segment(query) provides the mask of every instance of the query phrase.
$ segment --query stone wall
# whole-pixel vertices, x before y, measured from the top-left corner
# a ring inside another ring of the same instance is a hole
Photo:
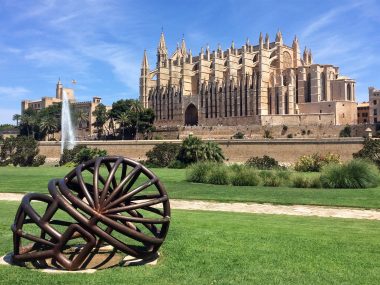
[[[285,139],[289,136],[295,138],[309,139],[314,138],[318,139],[323,138],[339,138],[339,132],[346,126],[337,126],[333,125],[329,126],[315,124],[301,125],[288,125],[266,126],[253,125],[219,126],[197,126],[157,128],[155,132],[153,133],[152,138],[169,139],[183,139],[187,137],[191,134],[204,139],[229,139],[238,132],[243,133],[246,139],[263,139],[265,131],[269,131],[271,136],[276,139],[278,138]],[[362,137],[366,136],[365,129],[369,127],[375,134],[375,125],[362,124],[360,125],[351,125],[351,137]]]
[[[363,138],[341,138],[339,139],[272,139],[250,140],[215,140],[221,147],[225,155],[228,162],[245,162],[250,156],[259,156],[268,155],[273,157],[279,161],[285,163],[293,163],[299,156],[309,154],[316,152],[323,154],[330,152],[339,154],[343,160],[348,160],[352,158],[352,153],[359,151],[362,148]],[[146,141],[106,141],[86,142],[85,144],[89,146],[107,150],[109,155],[119,155],[129,157],[136,160],[145,160],[147,151],[151,150],[156,145],[165,141],[158,141],[148,140]],[[60,155],[60,144],[56,142],[40,142],[40,154],[47,156],[48,161],[58,160]],[[166,142],[180,144],[181,140],[166,140]]]

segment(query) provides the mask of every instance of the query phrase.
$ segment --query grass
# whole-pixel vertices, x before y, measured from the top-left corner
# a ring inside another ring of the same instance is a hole
[[[302,204],[355,207],[368,208],[380,208],[380,187],[364,189],[308,189],[285,187],[241,186],[235,186],[215,185],[192,183],[186,181],[185,169],[172,169],[158,168],[153,170],[160,179],[162,180],[168,191],[170,198],[196,200],[211,200],[225,202],[250,202],[284,204]],[[52,178],[62,177],[71,169],[66,167],[49,167],[27,168],[2,167],[0,170],[0,192],[16,192],[20,193],[35,192],[47,193],[47,182]],[[311,178],[315,176],[315,173],[303,173],[301,174]]]
[[[158,265],[108,269],[91,274],[48,274],[17,267],[0,266],[0,284],[127,284],[190,284],[377,284],[380,277],[380,250],[378,246],[378,237],[380,233],[380,222],[342,219],[243,214],[220,212],[178,211],[173,211],[172,222],[167,239],[160,250],[161,256]],[[0,202],[0,231],[2,235],[0,242],[0,253],[4,254],[12,251],[12,236],[9,227],[13,220],[18,203]]]

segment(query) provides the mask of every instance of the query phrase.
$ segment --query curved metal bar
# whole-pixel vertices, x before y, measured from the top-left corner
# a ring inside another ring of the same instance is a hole
[[[13,258],[17,261],[29,261],[40,260],[39,264],[47,264],[46,259],[53,258],[51,263],[68,270],[76,270],[85,268],[100,246],[104,243],[108,244],[120,251],[138,258],[144,258],[155,254],[164,241],[168,231],[170,222],[170,204],[165,188],[154,173],[139,163],[130,159],[116,156],[110,156],[93,159],[81,164],[71,171],[62,179],[52,179],[47,186],[51,196],[43,194],[27,194],[23,199],[17,212],[12,226],[14,247],[14,253]],[[84,246],[72,253],[71,257],[63,250],[69,246],[68,241],[82,236],[86,242]],[[41,229],[40,238],[22,230],[24,225],[34,223]],[[32,201],[39,201],[48,204],[44,213],[41,217],[33,208]],[[84,171],[89,171],[93,176],[91,180],[92,184],[84,181],[83,175]],[[58,214],[59,210],[66,212],[73,220],[62,219]],[[143,175],[147,180],[143,185],[134,186],[138,178]],[[100,174],[100,170],[104,165],[108,173],[106,179]],[[26,239],[33,243],[21,248],[21,239]],[[66,227],[65,231],[61,233],[52,226],[59,225]],[[116,238],[115,231],[127,237],[126,241]],[[149,211],[149,217],[144,217],[143,211]],[[150,231],[142,231],[142,227],[146,228]],[[103,190],[99,186],[100,181],[103,185]],[[102,230],[102,225],[106,226],[106,230]],[[118,172],[121,167],[121,176]],[[160,204],[158,208],[154,206]],[[131,171],[127,172],[130,167]]]

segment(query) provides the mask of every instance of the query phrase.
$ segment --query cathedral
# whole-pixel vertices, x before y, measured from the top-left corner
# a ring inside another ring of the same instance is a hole
[[[257,46],[248,41],[239,49],[233,42],[229,48],[223,50],[220,45],[212,52],[209,47],[202,48],[197,56],[193,56],[191,50],[187,50],[184,38],[173,54],[169,55],[163,32],[161,34],[157,50],[157,62],[154,69],[150,69],[146,52],[143,57],[140,80],[140,100],[144,107],[148,107],[154,109],[156,126],[167,126],[200,125],[207,126],[224,125],[228,126],[239,125],[305,125],[309,124],[332,125],[355,124],[357,117],[355,97],[355,80],[339,75],[339,68],[329,64],[314,64],[311,50],[305,48],[302,57],[297,37],[295,37],[291,46],[284,44],[282,34],[278,31],[274,41],[270,41],[268,33],[265,38],[260,34]]]

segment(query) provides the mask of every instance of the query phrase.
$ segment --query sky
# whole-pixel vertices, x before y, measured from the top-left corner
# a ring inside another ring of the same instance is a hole
[[[177,44],[184,38],[193,55],[197,55],[202,47],[209,45],[211,50],[216,49],[219,43],[224,50],[234,41],[236,47],[242,46],[248,37],[251,44],[257,44],[260,32],[268,33],[272,42],[278,29],[282,31],[284,43],[290,45],[295,35],[299,38],[301,54],[305,46],[312,50],[314,63],[331,64],[340,67],[340,73],[356,80],[356,93],[358,102],[368,100],[368,87],[373,86],[380,89],[380,0],[321,0],[317,1],[291,0],[248,1],[244,0],[183,0],[179,1],[169,0],[154,1],[134,0],[0,0],[0,124],[13,123],[12,116],[20,113],[21,100],[36,100],[42,97],[54,97],[56,84],[59,78],[65,87],[74,88],[77,101],[89,101],[94,96],[101,96],[106,106],[119,99],[138,98],[140,67],[144,50],[147,50],[150,67],[155,67],[156,50],[160,35],[163,29],[169,53],[174,52]],[[73,87],[72,80],[78,83]]]

